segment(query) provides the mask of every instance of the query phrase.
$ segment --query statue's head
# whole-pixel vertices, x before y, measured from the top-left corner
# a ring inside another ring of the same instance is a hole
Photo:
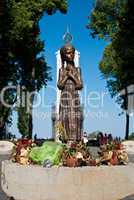
[[[66,44],[65,46],[61,48],[60,52],[62,61],[65,62],[63,61],[70,62],[74,62],[75,52],[75,48],[70,44]]]

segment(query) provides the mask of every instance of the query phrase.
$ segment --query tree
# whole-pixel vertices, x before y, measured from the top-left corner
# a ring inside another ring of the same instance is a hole
[[[50,79],[49,68],[46,63],[43,52],[44,48],[44,43],[40,40],[39,35],[39,21],[44,13],[51,15],[57,11],[61,11],[62,13],[66,13],[67,9],[67,0],[23,0],[25,1],[19,0],[13,0],[5,1],[7,0],[2,0],[0,4],[0,41],[0,88],[0,92],[5,87],[9,85],[16,85],[25,86],[26,90],[31,92],[36,90],[38,91],[44,86],[42,85],[47,85],[47,81]],[[11,115],[12,108],[7,108],[0,100],[0,134],[4,129],[7,122],[8,122]],[[12,106],[16,101],[17,99],[15,90],[11,90],[6,92],[5,98]],[[29,117],[29,137],[32,137],[32,105]],[[19,113],[22,117],[21,113],[24,114],[24,109],[20,108]],[[34,100],[34,96],[31,100],[31,106]]]
[[[129,137],[129,140],[134,140],[134,133],[131,133]]]
[[[133,35],[134,27],[133,29],[134,17],[133,10],[134,2],[131,0],[106,0],[102,1],[98,0],[94,9],[91,16],[91,20],[89,26],[87,26],[91,28],[91,33],[93,37],[103,38],[107,40],[108,39],[110,43],[106,48],[101,62],[100,63],[100,69],[103,75],[107,81],[107,85],[110,91],[112,97],[116,95],[121,91],[124,90],[124,95],[120,95],[118,99],[118,103],[120,103],[121,107],[127,111],[128,109],[128,93],[127,89],[129,85],[134,84],[134,69],[132,65],[134,58],[134,42]],[[126,112],[126,134],[125,138],[128,139],[129,131],[129,114],[130,113]],[[128,40],[129,37],[129,42]]]
[[[101,39],[112,40],[118,31],[120,27],[120,23],[121,25],[124,19],[127,3],[128,0],[96,0],[96,3],[94,8],[89,18],[89,20],[90,20],[88,25],[87,28],[90,28],[91,32],[91,34],[93,37],[97,37]]]
[[[44,42],[40,40],[39,36],[40,32],[39,27],[39,21],[45,12],[50,15],[56,12],[57,9],[64,13],[66,12],[67,5],[66,1],[53,0],[49,1],[36,1],[38,2],[26,0],[18,3],[14,2],[12,6],[12,13],[13,19],[12,24],[14,28],[12,29],[11,33],[11,37],[15,42],[12,46],[13,52],[15,56],[18,69],[19,73],[19,83],[22,87],[24,86],[26,91],[33,94],[30,99],[29,105],[26,104],[25,108],[21,107],[18,109],[19,117],[18,127],[19,127],[21,134],[23,129],[29,132],[28,137],[32,139],[32,132],[33,128],[32,117],[34,97],[34,93],[32,92],[38,91],[45,85],[46,87],[47,82],[50,78],[49,68],[46,63],[44,56]],[[23,17],[23,20],[19,21],[22,23],[18,23],[19,19]],[[14,36],[17,32],[17,37],[14,38]],[[22,122],[24,123],[24,127],[22,127]],[[21,115],[22,112],[25,115]],[[17,16],[15,15],[17,11]],[[24,119],[27,118],[27,120]]]
[[[9,42],[9,27],[10,21],[9,12],[9,8],[5,0],[2,0],[0,3],[0,90],[1,94],[0,103],[0,139],[2,139],[6,137],[6,125],[11,123],[11,115],[12,111],[11,107],[8,107],[3,104],[2,95],[2,90],[7,86],[16,84],[16,74],[15,67],[14,63],[12,59],[10,47]],[[13,88],[11,91],[7,90],[4,95],[4,101],[9,104],[12,105],[13,105],[16,99],[15,92],[15,91]]]

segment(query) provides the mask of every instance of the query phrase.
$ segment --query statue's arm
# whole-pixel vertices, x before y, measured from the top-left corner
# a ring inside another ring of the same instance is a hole
[[[78,68],[79,73],[79,77],[81,88],[82,90],[83,86],[83,83],[81,71],[81,68]]]
[[[61,91],[63,89],[68,77],[65,75],[64,74],[63,70],[60,69],[59,72],[59,79],[57,85],[57,86]]]
[[[78,74],[78,82],[77,89],[81,90],[83,87],[83,83],[82,79],[81,70],[80,68],[77,68]]]
[[[71,78],[75,81],[76,87],[76,89],[81,90],[83,87],[83,83],[81,77],[81,72],[80,68],[77,68],[76,71],[77,72],[73,74],[71,73],[69,74]]]

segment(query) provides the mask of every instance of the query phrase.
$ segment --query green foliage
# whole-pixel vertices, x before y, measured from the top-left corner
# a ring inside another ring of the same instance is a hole
[[[91,15],[91,20],[89,26],[92,31],[92,35],[101,38],[101,37],[105,39],[110,38],[111,42],[105,49],[103,57],[100,63],[100,69],[103,75],[103,77],[107,79],[108,86],[111,91],[113,96],[121,90],[134,83],[134,70],[133,66],[134,58],[134,39],[133,35],[134,27],[133,29],[134,20],[134,16],[133,12],[134,2],[131,0],[108,0],[100,1],[102,0],[97,0],[95,7]]]
[[[105,49],[102,61],[100,63],[100,69],[104,76],[104,78],[107,78],[112,77],[112,78],[116,76],[118,68],[117,64],[115,60],[116,56],[116,53],[112,46],[112,44],[109,44]]]
[[[36,147],[32,148],[30,154],[29,153],[29,158],[35,163],[42,165],[45,163],[43,162],[49,160],[52,164],[53,165],[58,165],[60,164],[63,150],[63,145],[61,144],[49,141],[46,142],[45,141],[41,147]]]
[[[96,3],[95,7],[90,17],[89,18],[90,20],[88,26],[91,30],[92,34],[93,37],[97,36],[102,39],[102,38],[109,39],[113,38],[116,32],[118,31],[121,21],[125,20],[124,19],[126,8],[126,4],[127,0],[97,0]]]
[[[97,38],[109,39],[110,43],[105,49],[102,59],[99,66],[103,76],[107,81],[107,86],[109,90],[112,97],[118,94],[121,90],[125,90],[125,94],[120,96],[117,101],[123,109],[128,110],[128,101],[127,86],[134,84],[134,69],[133,65],[134,61],[134,39],[133,35],[134,29],[134,14],[133,10],[134,6],[134,0],[97,0],[95,7],[91,15],[90,22],[88,28],[91,28],[91,33],[93,37],[99,36]],[[129,124],[128,114],[126,114],[127,121]],[[128,128],[128,123],[127,125],[127,130]],[[128,129],[127,131],[127,136],[128,134]]]
[[[21,132],[22,137],[28,137],[29,135],[29,126],[28,128],[29,115],[26,110],[25,107],[19,107],[18,110],[18,120],[17,124],[20,134]]]
[[[131,133],[129,136],[129,140],[134,140],[134,133]]]
[[[9,37],[8,33],[9,29],[10,19],[8,11],[8,7],[6,7],[6,3],[7,2],[3,1],[3,9],[0,16],[0,92],[2,92],[2,89],[10,85],[16,84],[16,72],[14,63],[12,57],[11,59],[11,54],[9,42]],[[0,99],[0,139],[2,139],[6,137],[5,129],[7,124],[10,125],[11,123],[11,119],[12,109],[6,106],[2,103],[2,99]],[[4,96],[4,100],[11,105],[13,105],[15,101],[16,97],[15,96],[15,92],[14,90],[6,91]],[[2,3],[2,2],[0,3],[1,5]]]
[[[67,0],[36,0],[38,1],[32,0],[22,0],[14,1],[16,0],[11,0],[10,7],[10,15],[11,21],[10,37],[9,39],[15,61],[17,64],[18,77],[20,83],[26,87],[29,91],[33,90],[33,83],[35,84],[35,88],[39,91],[43,85],[46,85],[48,80],[50,80],[50,72],[49,74],[50,67],[47,66],[44,56],[44,42],[40,40],[39,36],[40,32],[39,25],[39,21],[45,12],[50,15],[54,13],[58,10],[62,12],[62,13],[66,13],[67,9]]]
[[[62,13],[66,13],[67,9],[67,1],[65,0],[24,0],[20,0],[18,1],[12,0],[11,7],[11,13],[10,11],[12,21],[11,25],[12,29],[10,31],[10,38],[17,40],[15,39],[22,40],[24,34],[33,28],[34,24],[38,23],[44,13],[46,13],[50,15],[54,14],[57,10],[61,11]]]
[[[132,84],[134,84],[134,70],[133,66],[134,58],[134,40],[133,33],[134,29],[132,25],[134,22],[134,17],[132,7],[133,9],[133,3],[131,0],[126,4],[127,8],[125,14],[125,18],[126,19],[121,22],[120,27],[116,33],[115,31],[114,38],[113,37],[112,40],[111,44],[106,47],[103,58],[100,64],[100,69],[106,79],[111,79],[117,82],[118,87],[116,91],[117,92],[118,92],[123,89]],[[115,87],[114,86],[113,91],[115,91]]]

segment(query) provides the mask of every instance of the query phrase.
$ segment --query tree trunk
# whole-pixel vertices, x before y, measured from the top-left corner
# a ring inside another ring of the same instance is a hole
[[[33,109],[34,97],[34,93],[31,97],[30,102],[30,107],[28,104],[29,108],[29,139],[32,139],[33,131]],[[35,68],[34,63],[33,61],[33,65],[31,73],[31,92],[35,92]]]
[[[5,5],[5,0],[1,0],[0,5],[0,16],[4,15]]]
[[[33,132],[33,104],[34,98],[33,96],[30,104],[31,104],[29,107],[29,139],[33,139],[32,138],[33,133],[32,135]]]
[[[129,124],[130,118],[129,120],[129,115],[130,114],[126,113],[126,129],[125,140],[128,140],[129,138]]]
[[[128,110],[128,90],[129,89],[125,88],[125,104],[126,118],[126,125],[125,138],[127,141],[129,138],[129,124],[130,120]]]
[[[6,139],[6,132],[5,125],[4,127],[0,127],[0,140],[2,140]]]
[[[29,113],[29,139],[32,139],[33,125],[33,118],[31,113]],[[31,111],[32,113],[32,108]]]

